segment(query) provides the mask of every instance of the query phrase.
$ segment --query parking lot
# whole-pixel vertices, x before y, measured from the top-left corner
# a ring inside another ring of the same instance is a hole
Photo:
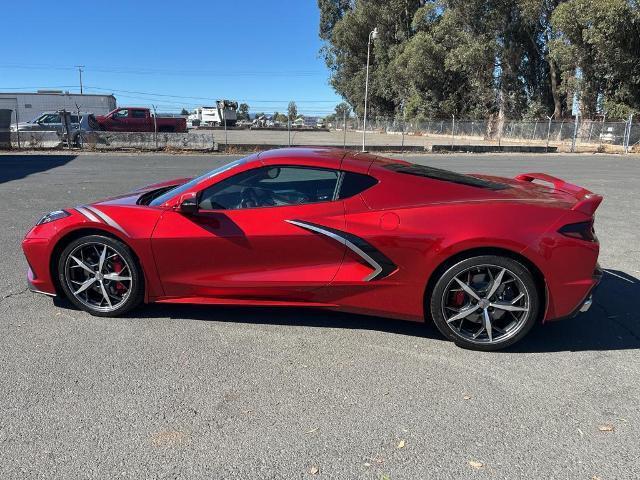
[[[640,156],[572,155],[435,155],[405,156],[409,160],[464,172],[481,172],[511,176],[524,172],[547,172],[605,195],[595,226],[602,245],[600,264],[607,270],[591,311],[574,319],[538,327],[522,342],[506,352],[484,353],[463,350],[443,340],[433,327],[380,318],[301,309],[228,308],[160,305],[144,306],[123,319],[96,318],[25,290],[26,263],[19,246],[23,236],[44,212],[88,202],[155,181],[198,174],[238,157],[216,155],[104,154],[0,155],[0,367],[0,478],[261,478],[416,479],[420,478],[589,479],[639,478],[640,398],[640,228]]]

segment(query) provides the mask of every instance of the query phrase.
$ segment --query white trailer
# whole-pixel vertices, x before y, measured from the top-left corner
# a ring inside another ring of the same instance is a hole
[[[196,108],[189,116],[188,120],[192,125],[213,126],[218,126],[223,125],[223,120],[227,126],[234,126],[237,121],[237,103],[229,100],[216,100],[216,106],[204,106]]]
[[[64,109],[70,112],[74,112],[78,110],[96,115],[104,115],[116,108],[116,100],[113,95],[79,94],[53,90],[40,90],[32,93],[20,92],[0,93],[0,109],[12,109],[12,124],[16,124],[16,110],[18,122],[32,121],[46,111],[56,111]]]

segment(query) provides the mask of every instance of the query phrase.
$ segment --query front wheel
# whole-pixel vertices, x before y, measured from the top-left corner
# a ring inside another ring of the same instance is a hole
[[[430,301],[430,311],[435,324],[442,334],[462,347],[478,350],[490,351],[502,349],[515,343],[525,336],[535,323],[540,309],[538,292],[532,275],[525,266],[511,258],[491,255],[485,255],[465,259],[448,268],[436,282]]]
[[[59,282],[68,299],[79,308],[97,316],[117,316],[130,310],[142,302],[144,293],[144,277],[131,251],[124,243],[109,237],[98,235],[91,235],[74,240],[63,250],[58,261],[58,272]]]

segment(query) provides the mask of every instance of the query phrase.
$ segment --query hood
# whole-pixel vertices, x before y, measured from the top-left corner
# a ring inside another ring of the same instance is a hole
[[[137,188],[131,192],[115,196],[96,202],[95,203],[107,205],[134,205],[139,204],[139,200],[145,195],[149,193],[152,197],[154,192],[163,192],[187,182],[191,180],[191,178],[179,178],[165,181],[147,185]]]
[[[17,126],[18,131],[19,130],[42,129],[42,128],[39,124],[30,122],[19,122]],[[10,127],[11,131],[16,131],[16,126],[17,125],[13,124]]]

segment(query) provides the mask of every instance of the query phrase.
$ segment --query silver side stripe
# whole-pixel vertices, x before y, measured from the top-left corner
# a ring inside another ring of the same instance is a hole
[[[374,271],[365,277],[362,281],[370,281],[381,273],[383,269],[381,265],[377,262],[369,255],[352,242],[336,233],[316,225],[294,220],[286,220],[287,223],[293,224],[302,228],[322,234],[335,240],[344,245],[362,258]]]
[[[107,224],[123,233],[123,234],[127,235],[126,231],[114,220],[106,214],[100,210],[94,207],[90,206],[84,206],[84,208],[90,211],[98,217]]]
[[[76,210],[81,214],[91,221],[95,222],[100,223],[100,220],[92,213],[85,208],[81,207],[76,207],[75,210]]]

